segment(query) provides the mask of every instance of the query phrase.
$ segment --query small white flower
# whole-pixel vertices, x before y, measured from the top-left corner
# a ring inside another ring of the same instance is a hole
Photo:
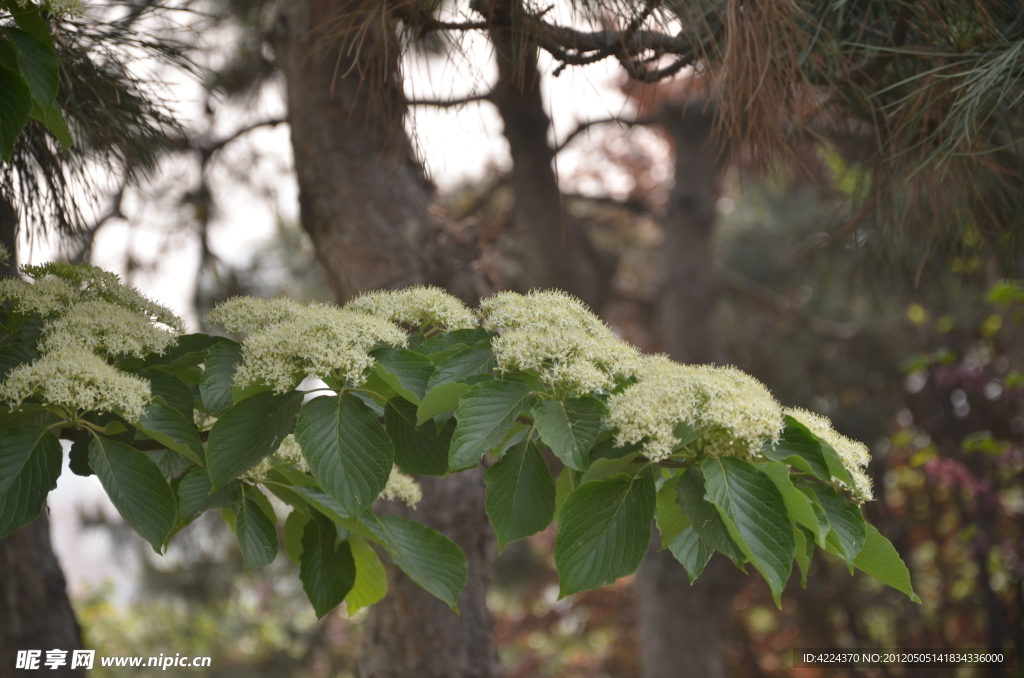
[[[642,442],[642,454],[651,460],[660,461],[670,456],[677,441],[673,432],[679,424],[685,424],[695,430],[703,430],[702,440],[704,453],[754,459],[764,443],[777,441],[782,428],[782,409],[766,388],[757,380],[732,367],[690,366],[676,363],[663,356],[644,357],[643,365],[636,373],[637,383],[608,399],[608,425],[616,430],[615,441],[618,446]]]
[[[415,509],[417,505],[422,499],[422,491],[418,483],[411,477],[401,472],[397,466],[394,465],[385,487],[379,497],[391,501],[400,501]]]
[[[830,420],[826,417],[800,408],[788,408],[783,412],[804,425],[816,436],[824,441],[835,450],[844,466],[853,478],[854,487],[849,488],[860,500],[869,501],[874,499],[871,481],[866,473],[866,469],[871,460],[870,452],[865,444],[851,439],[835,431]]]
[[[641,365],[640,354],[635,348],[617,339],[608,327],[579,300],[559,291],[535,291],[525,295],[509,292],[499,293],[481,302],[480,313],[485,328],[501,332],[492,342],[492,347],[501,371],[537,370],[549,386],[583,394],[613,387],[615,377],[628,377]]]
[[[303,312],[303,306],[297,302],[287,298],[264,299],[250,296],[236,296],[218,305],[203,319],[207,325],[221,324],[229,333],[252,333],[267,326],[292,320]]]
[[[64,406],[76,414],[88,412],[118,412],[131,422],[138,420],[151,397],[150,384],[142,378],[118,370],[88,350],[77,348],[64,348],[46,354],[35,362],[21,365],[13,369],[0,387],[0,398],[16,409],[26,399],[35,396],[44,402]]]
[[[230,327],[224,321],[230,313],[216,315],[217,320],[230,329],[248,327],[251,334],[242,343],[242,361],[234,376],[236,386],[243,388],[254,383],[265,383],[281,393],[294,389],[304,377],[326,378],[333,375],[344,381],[362,383],[365,371],[376,362],[368,353],[378,342],[398,346],[405,345],[406,335],[402,330],[382,318],[345,310],[332,305],[316,303],[304,306],[272,299],[263,310],[252,298],[238,298],[246,301],[233,304],[232,313],[245,307],[246,312],[230,319]]]
[[[458,299],[440,288],[431,286],[414,286],[399,290],[382,290],[365,293],[347,303],[344,309],[377,316],[393,322],[415,327],[430,325],[442,328],[447,331],[477,327],[477,321],[473,312]]]
[[[126,354],[140,358],[151,352],[161,354],[178,340],[173,331],[154,325],[148,316],[115,305],[109,302],[95,300],[82,302],[73,306],[66,314],[47,324],[39,347],[43,353],[69,347],[81,347],[109,357]]]

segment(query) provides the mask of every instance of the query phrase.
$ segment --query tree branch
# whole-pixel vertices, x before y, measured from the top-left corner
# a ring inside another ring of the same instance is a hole
[[[456,107],[476,102],[493,102],[492,93],[488,92],[483,94],[474,94],[455,99],[447,100],[415,99],[406,102],[408,106],[427,106],[445,108]]]
[[[627,120],[616,117],[610,117],[608,118],[598,119],[582,122],[559,143],[554,150],[555,155],[560,152],[576,137],[595,126],[607,124],[617,124],[626,127],[655,124],[655,120],[646,118],[633,120]]]

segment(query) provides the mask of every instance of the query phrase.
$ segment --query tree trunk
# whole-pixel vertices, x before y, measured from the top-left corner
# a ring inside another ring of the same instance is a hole
[[[279,6],[278,22],[272,36],[278,64],[286,79],[289,116],[300,195],[301,218],[315,245],[336,298],[340,303],[361,291],[420,283],[439,284],[466,300],[478,298],[477,278],[468,264],[476,257],[476,245],[447,231],[443,219],[433,211],[433,192],[414,156],[402,122],[405,106],[398,64],[397,38],[382,12],[353,13],[370,5],[360,1],[293,0]],[[469,563],[469,581],[459,600],[460,616],[395,569],[389,568],[389,594],[371,609],[357,674],[363,678],[496,678],[499,674],[485,597],[488,575],[490,530],[483,512],[484,489],[479,472],[468,472],[443,478],[423,478],[424,499],[418,511],[406,514],[446,534],[463,548]],[[355,54],[327,33],[358,28],[360,48]]]
[[[596,310],[603,306],[611,280],[611,271],[599,271],[598,258],[576,222],[565,212],[554,169],[555,154],[548,141],[550,121],[543,104],[535,47],[529,40],[529,34],[517,34],[501,29],[492,29],[490,34],[498,66],[498,79],[490,96],[502,119],[513,162],[512,184],[515,197],[514,222],[520,251],[513,253],[522,268],[522,275],[512,286],[524,290],[537,287],[561,289],[573,293]],[[518,0],[502,0],[495,3],[493,12],[508,14],[520,11]]]
[[[712,238],[715,217],[716,181],[719,174],[718,150],[711,138],[712,115],[697,101],[683,110],[666,111],[666,127],[676,145],[676,173],[664,227],[665,237],[658,266],[660,282],[655,311],[660,348],[678,361],[693,363],[720,362],[721,350],[715,319],[718,296]],[[636,578],[638,595],[642,678],[725,678],[722,643],[732,598],[738,585],[737,571],[726,559],[716,556],[692,587],[685,572],[668,550],[655,551],[661,540],[656,536]]]
[[[67,665],[55,671],[45,670],[48,675],[82,677],[83,669],[70,670],[71,651],[82,648],[81,631],[70,604],[62,571],[51,547],[49,523],[44,507],[43,514],[35,521],[0,541],[0,676],[14,674],[18,650],[41,650],[40,668],[47,650],[58,649],[67,651]],[[0,277],[17,275],[16,212],[4,198],[0,195],[0,240],[12,255],[7,265],[0,265]]]

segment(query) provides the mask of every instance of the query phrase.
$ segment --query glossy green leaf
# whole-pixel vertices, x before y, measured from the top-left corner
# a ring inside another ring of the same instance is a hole
[[[826,538],[829,528],[827,521],[819,520],[825,515],[815,510],[812,499],[795,487],[791,478],[789,469],[783,464],[776,462],[757,465],[760,470],[770,477],[782,496],[789,516],[799,524],[811,531],[820,547],[824,548]]]
[[[556,492],[554,480],[542,455],[536,445],[528,438],[509,449],[501,459],[485,472],[484,481],[486,488],[486,512],[498,538],[499,550],[503,550],[506,544],[529,536],[545,529],[554,517]]]
[[[543,441],[564,464],[575,470],[585,472],[589,466],[589,452],[600,430],[604,407],[600,401],[591,396],[564,401],[549,399],[541,400],[535,404],[531,412],[538,430]]]
[[[286,554],[293,563],[297,565],[301,565],[302,542],[305,526],[311,519],[307,511],[295,509],[291,511],[285,520],[284,531],[284,542]],[[358,566],[357,568],[357,578],[358,576]]]
[[[236,508],[236,537],[241,550],[246,571],[269,565],[275,558],[279,549],[278,537],[274,520],[268,515],[254,494],[261,494],[258,489],[243,484],[240,500]]]
[[[796,546],[795,558],[801,574],[801,587],[807,588],[807,576],[814,551],[815,537],[811,531],[804,527],[799,525],[794,525],[794,534]]]
[[[468,329],[456,330],[433,337],[419,345],[415,350],[422,355],[430,355],[447,351],[455,347],[480,347],[488,345],[492,334],[486,330],[478,329]]]
[[[194,406],[194,396],[188,385],[181,381],[178,377],[171,373],[154,370],[143,370],[135,373],[150,382],[153,397],[159,397],[169,406],[176,410],[188,419],[193,418]]]
[[[23,128],[28,123],[32,105],[32,99],[29,87],[25,80],[19,73],[7,68],[0,67],[0,156],[5,160],[10,160],[15,143]]]
[[[432,390],[444,384],[463,381],[469,377],[481,374],[491,374],[496,366],[495,356],[490,348],[466,348],[450,356],[445,360],[439,363],[428,381],[427,390]]]
[[[55,434],[42,425],[27,424],[0,432],[0,539],[30,523],[37,518],[49,492],[55,488],[61,471],[62,455],[61,446]]]
[[[349,541],[337,542],[337,528],[333,522],[314,512],[313,519],[306,523],[303,530],[300,575],[303,588],[319,619],[338,606],[354,586],[356,575],[356,568]]]
[[[108,438],[98,437],[91,442],[89,464],[96,473],[110,499],[127,524],[151,544],[155,551],[160,552],[166,538],[174,526],[176,514],[176,502],[174,494],[157,465],[144,454],[127,445]]]
[[[242,362],[241,345],[234,342],[224,341],[213,346],[209,349],[204,360],[204,369],[199,385],[202,400],[207,412],[213,415],[218,416],[235,404],[232,395],[233,378],[237,365]]]
[[[74,140],[69,128],[58,103],[56,101],[47,108],[43,109],[33,102],[33,108],[30,114],[32,118],[42,122],[47,129],[55,137],[65,150],[69,149],[73,146]]]
[[[699,577],[710,560],[714,552],[695,531],[691,525],[673,538],[668,547],[673,556],[680,562],[686,571],[691,584]]]
[[[398,393],[417,405],[426,393],[428,382],[434,370],[434,363],[428,358],[410,350],[390,347],[383,347],[370,353],[378,360],[374,367],[378,374]],[[397,383],[392,379],[397,377]]]
[[[360,518],[373,534],[373,538],[385,548],[395,564],[414,581],[430,593],[450,606],[454,611],[458,610],[457,599],[465,584],[468,572],[466,559],[460,548],[445,536],[419,523],[396,516],[374,514],[368,512]]]
[[[771,479],[765,473],[748,463],[731,457],[707,458],[700,464],[706,485],[706,499],[714,504],[725,519],[731,535],[769,584],[777,604],[791,572],[795,551],[795,543],[790,519],[782,496]]]
[[[791,417],[787,415],[785,419],[786,424],[779,441],[774,447],[767,445],[762,449],[763,454],[771,460],[787,464],[799,470],[811,473],[821,480],[827,482],[832,478],[823,453],[820,442],[807,428]]]
[[[834,538],[841,547],[841,555],[846,561],[848,566],[853,568],[856,558],[864,544],[867,536],[867,525],[858,506],[846,498],[832,487],[816,483],[803,482],[798,486],[806,491],[810,491],[816,497],[826,516],[831,529],[829,538]]]
[[[914,593],[908,569],[896,550],[889,540],[882,536],[874,526],[867,524],[865,541],[854,562],[856,567],[889,586],[905,594],[915,603],[921,603],[920,598]]]
[[[385,413],[385,422],[387,433],[394,446],[394,461],[404,472],[419,475],[444,475],[448,468],[448,452],[452,435],[452,429],[449,425],[438,432],[436,426],[432,423],[416,427],[417,408],[403,399],[397,398],[387,402]]]
[[[691,525],[690,519],[683,514],[677,500],[677,484],[680,477],[676,476],[666,480],[657,492],[656,513],[656,522],[660,536],[660,550],[668,548],[672,541],[687,528]]]
[[[177,487],[179,514],[184,522],[190,522],[203,512],[209,509],[223,509],[230,508],[236,505],[240,499],[239,488],[240,483],[236,480],[215,492],[211,492],[212,486],[210,479],[206,471],[200,468],[195,468],[188,472],[181,480]]]
[[[461,470],[476,465],[487,451],[500,444],[519,415],[530,408],[532,397],[532,389],[519,381],[490,381],[473,386],[462,398],[456,412],[457,424],[452,440],[449,456],[449,465],[451,470]]]
[[[203,455],[205,454],[202,442],[193,423],[177,410],[167,405],[159,398],[155,398],[145,409],[137,424],[137,428],[148,436],[200,466],[204,465]]]
[[[220,488],[257,464],[276,450],[284,438],[293,430],[302,399],[302,394],[295,392],[278,395],[268,392],[261,392],[231,407],[219,418],[210,431],[207,447],[207,466],[214,488]]]
[[[324,490],[330,495],[353,517],[358,516],[371,505],[383,490],[392,469],[395,455],[391,440],[378,422],[377,417],[361,400],[349,394],[339,396],[326,396],[313,399],[301,409],[295,435],[313,476]]]
[[[29,87],[33,99],[45,110],[54,104],[59,86],[58,61],[52,41],[45,42],[37,36],[20,29],[8,27],[2,31],[18,51],[20,70]]]
[[[356,577],[352,588],[344,599],[346,606],[346,613],[350,616],[384,598],[388,589],[387,577],[383,566],[374,550],[365,540],[353,534],[348,540],[356,568]]]
[[[649,471],[637,477],[618,475],[604,480],[582,484],[568,496],[560,512],[559,529],[555,544],[555,560],[560,579],[560,595],[565,596],[576,592],[594,589],[633,573],[646,553],[650,538],[656,503],[654,482]]]
[[[12,344],[6,346],[0,347],[0,381],[5,381],[11,370],[23,364],[33,362],[39,358],[39,353],[33,349],[23,344]]]
[[[748,559],[730,534],[727,526],[715,507],[705,499],[706,490],[704,478],[699,468],[694,467],[686,470],[677,483],[677,500],[684,514],[690,518],[692,526],[707,546],[726,555],[740,568]]]
[[[457,409],[461,398],[472,386],[458,382],[450,382],[434,388],[428,392],[421,401],[417,410],[416,425],[421,426],[438,415]]]

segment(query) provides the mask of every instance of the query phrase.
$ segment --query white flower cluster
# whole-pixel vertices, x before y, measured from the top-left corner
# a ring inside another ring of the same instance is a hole
[[[418,483],[411,477],[401,472],[397,466],[394,465],[385,487],[379,497],[391,501],[400,501],[414,509],[422,499],[422,491]]]
[[[52,403],[65,407],[74,414],[87,411],[102,412],[116,411],[130,421],[137,421],[150,399],[150,385],[145,379],[118,370],[90,351],[81,348],[66,347],[44,354],[38,361],[20,366],[11,371],[7,379],[0,387],[0,398],[16,409],[24,400],[35,395],[41,398],[44,404]]]
[[[783,427],[781,408],[763,384],[733,367],[692,366],[676,363],[663,356],[644,357],[642,367],[636,371],[637,383],[609,398],[607,423],[617,431],[615,441],[618,446],[643,442],[641,454],[656,462],[670,456],[678,441],[673,432],[680,423],[703,433],[701,439],[707,454],[753,458],[765,442],[776,442]]]
[[[477,327],[477,321],[472,311],[457,298],[440,288],[432,286],[414,286],[399,290],[382,290],[365,293],[348,302],[344,308],[350,310],[380,317],[390,321],[413,327],[432,326],[449,331]]]
[[[830,420],[824,416],[799,408],[787,408],[784,413],[805,426],[816,436],[823,440],[835,450],[844,466],[853,478],[854,487],[849,488],[861,501],[873,500],[872,483],[865,470],[871,459],[867,446],[860,442],[851,439],[835,431]]]
[[[141,358],[149,353],[161,354],[177,341],[175,333],[165,328],[154,325],[146,316],[105,301],[94,300],[83,302],[73,306],[66,314],[47,324],[40,347],[44,352],[76,346],[110,357],[129,355]]]
[[[613,387],[615,378],[631,376],[642,362],[637,349],[616,338],[609,328],[575,297],[559,291],[533,291],[526,295],[510,292],[501,292],[481,301],[479,312],[485,329],[499,331],[501,335],[492,341],[492,347],[500,370],[538,370],[548,386],[582,393],[589,393]]]
[[[364,372],[375,363],[369,352],[378,342],[393,345],[404,345],[407,338],[402,330],[385,319],[320,303],[302,305],[280,299],[235,298],[220,306],[207,316],[207,323],[219,322],[230,331],[248,331],[249,335],[242,344],[242,361],[234,376],[234,384],[241,388],[257,383],[265,383],[281,394],[294,389],[304,377],[324,378],[332,376],[358,384],[365,378]]]
[[[43,402],[64,406],[73,417],[85,412],[117,411],[131,421],[137,420],[151,396],[149,382],[108,365],[104,358],[125,355],[140,357],[152,352],[161,353],[174,343],[185,325],[172,311],[149,300],[131,286],[124,285],[116,275],[92,266],[51,263],[39,266],[23,266],[22,271],[32,282],[14,278],[0,279],[0,303],[9,303],[8,309],[27,314],[37,314],[46,318],[43,335],[37,347],[43,356],[34,363],[21,365],[12,370],[0,390],[0,397],[14,409],[26,399],[37,395]]]

